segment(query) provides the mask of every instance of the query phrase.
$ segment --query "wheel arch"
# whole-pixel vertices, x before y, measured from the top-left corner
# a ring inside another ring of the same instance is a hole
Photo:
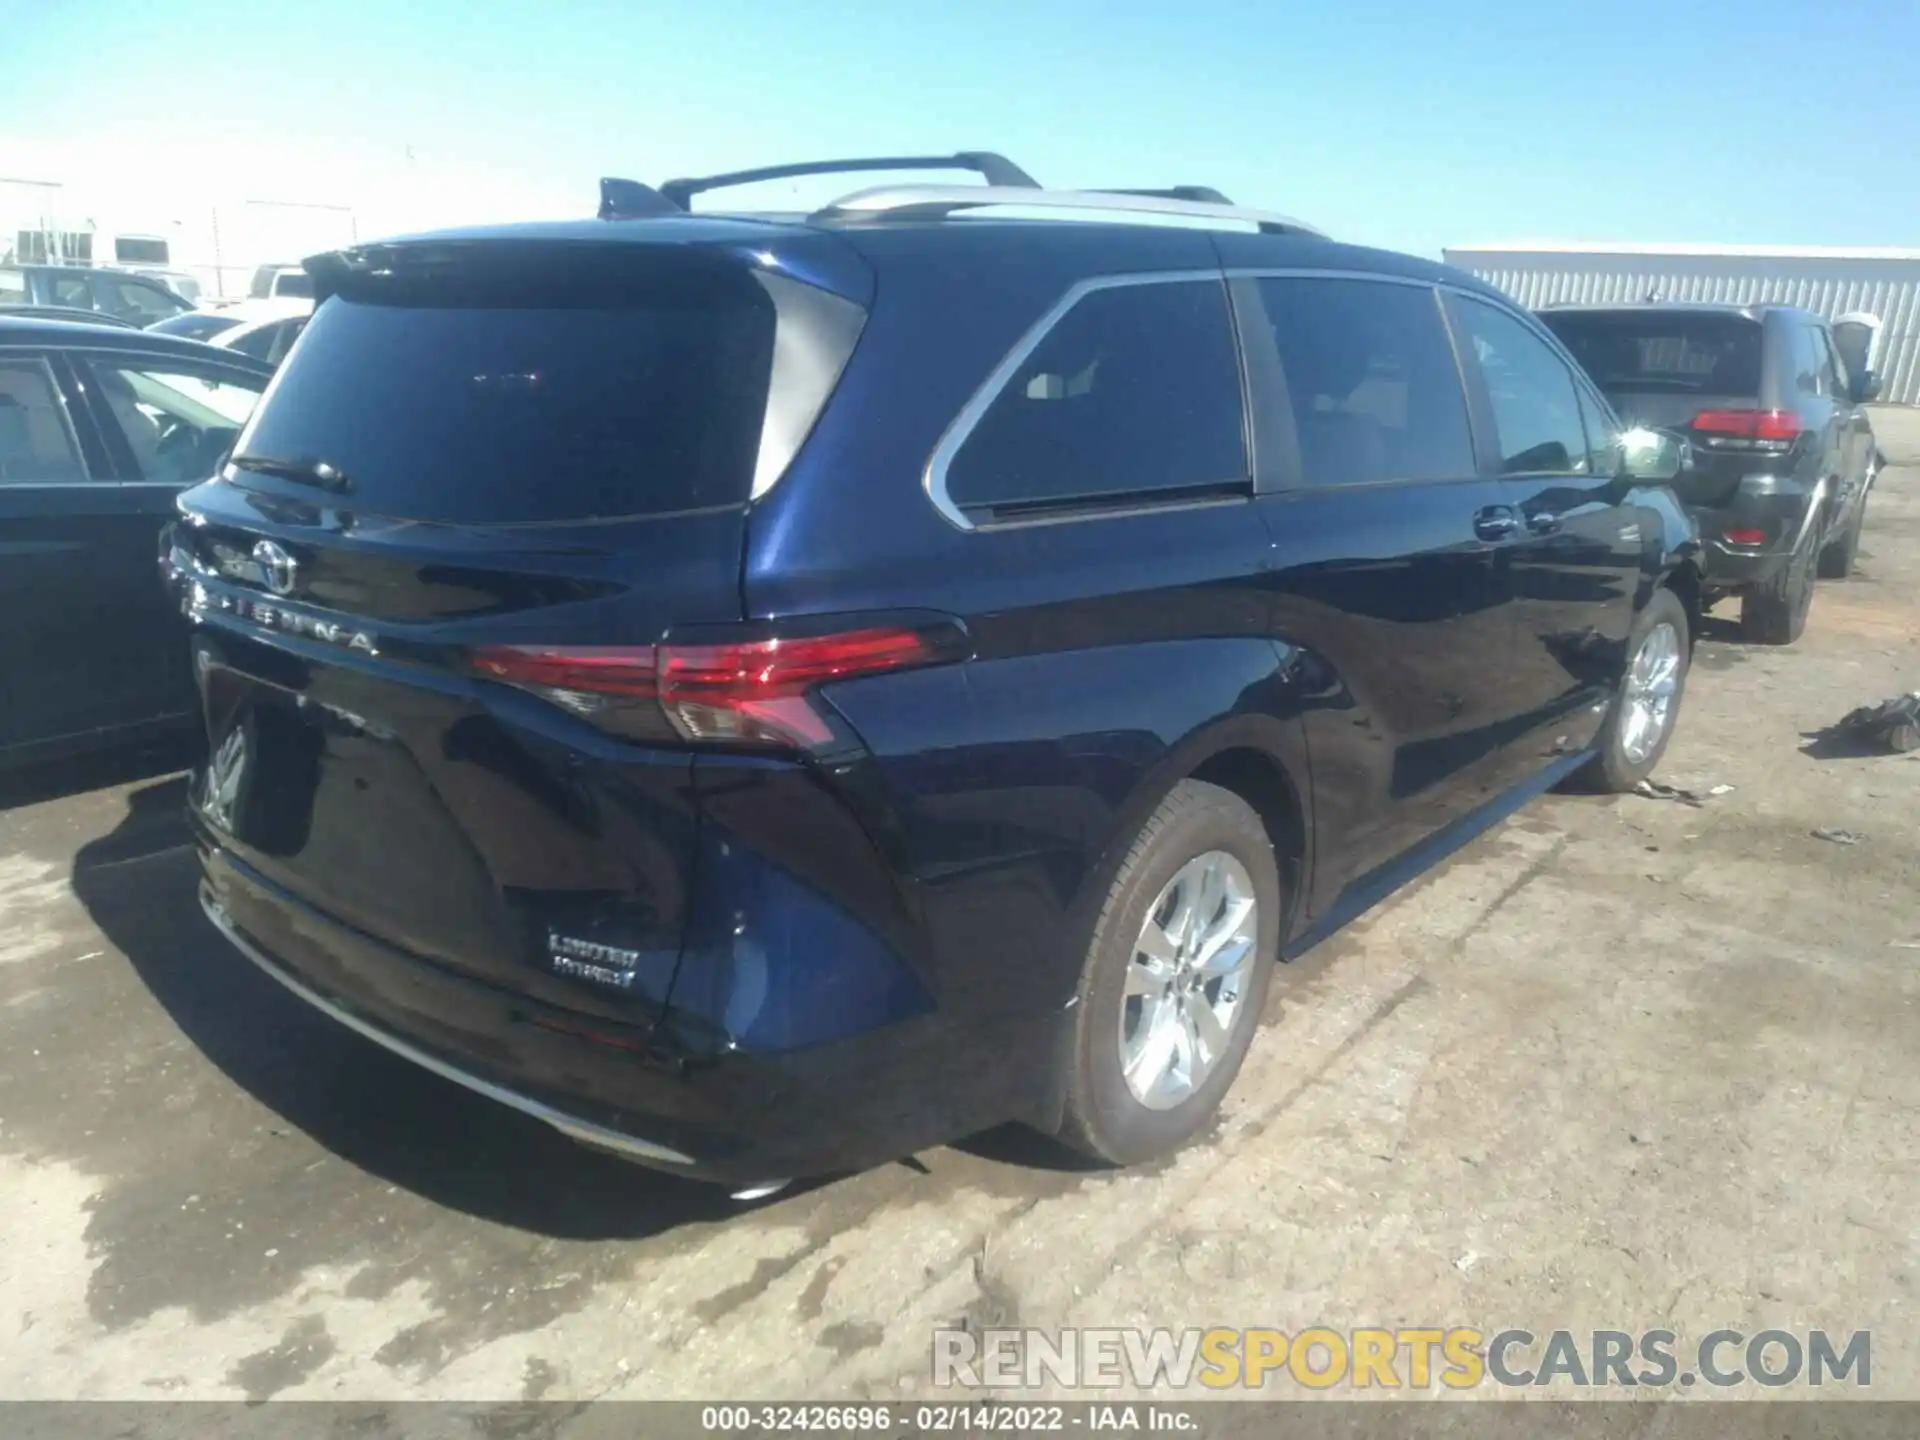
[[[1148,818],[1178,783],[1191,779],[1219,786],[1238,796],[1256,812],[1274,845],[1285,902],[1282,943],[1296,932],[1309,888],[1313,858],[1312,793],[1304,734],[1297,717],[1243,714],[1221,719],[1186,737],[1140,777],[1116,819],[1111,837],[1088,889],[1086,925],[1090,926],[1118,867]]]
[[[1704,622],[1706,608],[1704,574],[1696,559],[1686,555],[1671,563],[1660,576],[1657,588],[1671,590],[1681,602],[1689,627],[1689,652],[1697,645]]]

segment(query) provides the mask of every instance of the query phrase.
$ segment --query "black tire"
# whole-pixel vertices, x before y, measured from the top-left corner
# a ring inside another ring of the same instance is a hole
[[[1120,1166],[1152,1159],[1179,1147],[1209,1122],[1238,1072],[1258,1025],[1279,945],[1282,897],[1276,859],[1267,831],[1255,811],[1231,791],[1189,779],[1175,786],[1144,826],[1117,872],[1093,932],[1079,987],[1064,1116],[1057,1138],[1097,1160]],[[1199,1085],[1179,1103],[1163,1109],[1150,1108],[1134,1095],[1123,1072],[1120,1025],[1129,1003],[1126,988],[1137,940],[1152,908],[1183,866],[1211,851],[1223,851],[1238,861],[1251,881],[1255,905],[1255,954],[1242,976],[1225,1046]]]
[[[1868,494],[1862,493],[1851,517],[1841,531],[1820,551],[1817,573],[1822,579],[1844,579],[1852,574],[1857,558]]]
[[[1686,608],[1674,591],[1663,587],[1656,590],[1636,621],[1628,642],[1621,683],[1598,738],[1596,756],[1575,776],[1579,788],[1602,793],[1623,793],[1632,790],[1656,768],[1679,721],[1691,659],[1692,641]],[[1625,723],[1628,709],[1627,680],[1649,634],[1662,623],[1672,625],[1679,639],[1678,666],[1670,710],[1664,731],[1648,753],[1636,761],[1625,750]]]
[[[1741,622],[1742,638],[1750,643],[1791,646],[1803,633],[1813,598],[1817,517],[1791,556],[1769,580],[1749,588],[1743,595]]]

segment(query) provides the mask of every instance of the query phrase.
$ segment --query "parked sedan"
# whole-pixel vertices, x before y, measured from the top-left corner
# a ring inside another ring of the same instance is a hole
[[[186,720],[195,706],[183,626],[155,575],[158,537],[179,491],[211,475],[240,432],[272,371],[250,357],[140,330],[7,317],[0,311],[0,766],[138,738]]]
[[[241,353],[276,367],[281,363],[310,318],[307,314],[296,314],[241,324],[221,330],[207,341],[217,347]]]
[[[1680,432],[1691,441],[1696,464],[1674,483],[1702,531],[1707,596],[1738,594],[1746,639],[1788,645],[1801,635],[1812,601],[1815,575],[1843,579],[1853,564],[1879,455],[1863,405],[1879,393],[1872,371],[1848,372],[1825,321],[1809,311],[1783,306],[1749,307],[1659,304],[1592,308],[1548,308],[1539,316],[1582,364],[1623,417],[1633,423]]]
[[[244,317],[224,311],[194,310],[152,323],[145,327],[153,333],[172,335],[185,339],[207,341],[225,331],[244,324]]]

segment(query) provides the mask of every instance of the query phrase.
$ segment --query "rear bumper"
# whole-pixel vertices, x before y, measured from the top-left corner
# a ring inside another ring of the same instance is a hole
[[[202,908],[237,949],[300,998],[383,1047],[452,1082],[545,1122],[579,1141],[663,1170],[732,1186],[864,1168],[1008,1119],[1031,1116],[1061,1030],[1058,1017],[974,1023],[961,1032],[925,1016],[807,1049],[762,1055],[731,1048],[699,1053],[663,1026],[622,1026],[459,976],[340,924],[267,880],[201,833]]]
[[[1703,542],[1701,565],[1707,586],[1723,590],[1741,588],[1771,580],[1788,562],[1812,518],[1818,492],[1796,482],[1767,476],[1748,476],[1727,503],[1719,506],[1689,506]],[[1739,544],[1726,539],[1731,531],[1759,531],[1765,538],[1758,544]]]

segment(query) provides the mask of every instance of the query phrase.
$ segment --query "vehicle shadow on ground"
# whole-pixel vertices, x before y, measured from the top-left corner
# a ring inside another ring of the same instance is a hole
[[[136,747],[122,747],[65,760],[34,765],[9,774],[0,772],[0,812],[98,789],[150,779],[181,770],[195,762],[199,741],[184,738]]]
[[[82,847],[73,864],[71,887],[101,932],[123,955],[184,1036],[234,1083],[325,1149],[372,1175],[467,1214],[561,1239],[634,1239],[685,1225],[736,1217],[746,1210],[717,1187],[653,1172],[576,1144],[546,1126],[421,1070],[308,1007],[233,949],[202,916],[197,899],[198,870],[184,816],[188,782],[180,776],[131,793],[126,818],[111,834]],[[235,1111],[232,1122],[251,1131],[254,1122]]]

